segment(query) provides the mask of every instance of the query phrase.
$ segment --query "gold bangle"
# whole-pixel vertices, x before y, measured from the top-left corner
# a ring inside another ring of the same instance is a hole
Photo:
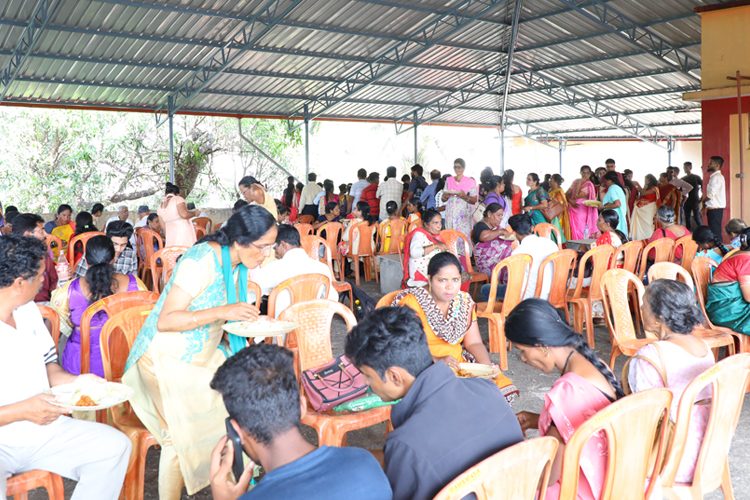
[[[197,321],[196,318],[196,313],[193,314],[193,319],[194,323],[198,326],[200,326]]]

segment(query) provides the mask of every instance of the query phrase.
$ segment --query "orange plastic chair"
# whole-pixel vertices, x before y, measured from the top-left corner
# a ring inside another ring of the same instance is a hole
[[[282,311],[276,311],[276,302],[280,294],[285,291],[289,293],[292,305],[301,302],[308,301],[320,298],[321,296],[326,297],[331,284],[329,278],[321,274],[312,273],[295,276],[281,283],[274,288],[269,295],[268,300],[268,317],[277,318]]]
[[[583,335],[585,321],[587,340],[590,347],[594,349],[594,328],[592,315],[593,303],[602,299],[600,284],[601,278],[609,266],[614,254],[614,248],[610,245],[602,245],[593,248],[584,254],[579,262],[577,283],[575,290],[568,290],[567,302],[573,304],[574,320],[574,330]],[[585,266],[589,259],[593,260],[593,270],[588,290],[583,289]]]
[[[105,235],[105,232],[93,231],[74,236],[72,237],[69,243],[67,251],[67,259],[71,266],[71,269],[74,270],[77,264],[85,253],[85,251],[88,240],[95,236],[100,235]],[[83,247],[81,254],[77,260],[74,258],[75,254],[75,242],[81,242]]]
[[[692,276],[693,276],[698,302],[706,319],[706,324],[711,330],[726,333],[732,335],[735,340],[735,352],[744,353],[750,353],[750,338],[746,335],[733,331],[728,328],[714,325],[711,321],[705,308],[708,285],[711,281],[711,277],[712,269],[716,268],[717,264],[710,257],[699,257],[694,259],[691,265]]]
[[[546,486],[548,482],[552,464],[558,449],[558,439],[547,436],[524,441],[503,450],[475,465],[447,485],[435,496],[433,500],[459,500],[471,493],[475,494],[478,500],[544,500],[546,496]]]
[[[313,224],[305,223],[300,223],[295,225],[295,226],[300,234],[300,236],[303,236],[310,235],[314,234],[314,229],[312,225]]]
[[[612,269],[605,272],[600,283],[603,306],[612,344],[610,360],[610,368],[614,369],[615,360],[621,353],[631,357],[642,347],[659,339],[648,331],[645,339],[637,338],[634,324],[631,316],[629,298],[631,287],[636,291],[636,301],[635,306],[639,308],[642,303],[645,289],[642,283],[634,274],[622,269]]]
[[[47,248],[48,252],[52,251],[52,243],[54,242],[58,251],[62,249],[62,240],[58,237],[54,235],[48,234],[47,233],[46,240]]]
[[[702,499],[703,495],[721,487],[725,499],[734,499],[728,457],[730,444],[738,423],[744,400],[745,388],[750,380],[750,354],[742,354],[726,358],[704,372],[691,382],[684,391],[679,402],[672,441],[663,466],[661,477],[663,493],[666,498],[678,500],[686,497],[678,494],[687,489],[687,498]],[[710,416],[696,464],[693,480],[691,484],[675,483],[676,475],[683,455],[689,429],[692,408],[700,392],[709,384],[712,388],[711,409]]]
[[[340,303],[322,299],[317,299],[306,302],[295,303],[281,313],[279,320],[291,321],[301,325],[287,336],[287,347],[296,347],[289,344],[291,340],[295,341],[298,352],[298,360],[296,370],[298,374],[310,369],[324,365],[333,359],[331,344],[331,329],[333,317],[338,314],[346,321],[348,331],[356,324],[356,319],[351,311]],[[316,428],[320,446],[346,446],[346,433],[353,430],[369,427],[385,421],[390,421],[390,406],[380,407],[360,412],[337,413],[332,410],[317,413],[308,404],[306,412],[302,415],[301,423]],[[307,399],[301,384],[300,392]]]
[[[123,311],[111,317],[102,329],[100,337],[100,345],[102,361],[106,380],[114,382],[120,382],[124,373],[124,369],[131,347],[154,305],[141,305]],[[158,446],[158,442],[142,423],[132,409],[131,405],[127,402],[122,405],[122,410],[116,406],[109,409],[113,424],[116,428],[128,436],[132,445],[132,450],[124,482],[125,500],[143,500],[144,492],[146,455],[151,446]]]
[[[682,248],[682,256],[679,263],[686,271],[690,272],[692,262],[696,255],[698,250],[697,243],[693,240],[692,235],[686,235],[676,240],[670,259],[671,262],[676,262],[675,258],[678,248]]]
[[[398,219],[388,219],[381,223],[380,224],[380,237],[381,247],[385,247],[385,242],[389,241],[389,248],[387,252],[380,250],[376,253],[379,255],[386,255],[397,254],[401,255],[403,245],[407,232],[407,223],[405,219],[400,218]]]
[[[551,236],[554,233],[559,250],[562,250],[562,238],[560,232],[554,225],[547,223],[539,223],[534,226],[534,232],[537,236],[552,239]]]
[[[376,223],[369,225],[367,220],[359,223],[351,225],[349,229],[349,239],[350,247],[348,252],[345,257],[352,259],[354,270],[356,286],[360,286],[360,259],[363,259],[364,267],[365,280],[369,282],[372,278],[372,273],[374,272],[376,283],[379,283],[379,278],[375,263],[375,253],[371,242],[374,240],[375,244],[374,248],[378,248],[379,225]],[[359,247],[356,256],[352,251],[351,247],[353,243],[355,230],[359,232]]]
[[[12,476],[7,479],[6,488],[6,495],[9,497],[14,497],[14,500],[28,500],[28,492],[34,489],[42,487],[46,489],[49,500],[64,500],[65,498],[62,477],[56,474],[46,471],[36,469]]]
[[[59,341],[60,331],[60,318],[58,313],[53,309],[47,306],[37,304],[41,314],[43,318],[49,320],[52,326],[52,332],[50,332],[56,351],[57,350]]]
[[[504,327],[505,318],[524,298],[528,282],[528,276],[533,259],[529,254],[517,254],[500,261],[493,270],[491,277],[491,289],[488,303],[477,303],[477,316],[488,320],[490,347],[490,352],[499,353],[501,370],[508,370],[507,351]],[[497,289],[500,271],[507,268],[509,277],[504,298],[501,302],[497,300]]]
[[[692,288],[694,287],[692,275],[681,266],[672,262],[659,262],[654,264],[649,268],[648,275],[649,284],[654,280],[662,279],[675,280],[680,280]]]
[[[644,243],[638,239],[634,241],[631,241],[623,245],[616,249],[610,267],[614,269],[621,253],[623,256],[623,266],[622,268],[634,274],[636,274],[642,251],[644,247]]]
[[[536,288],[534,297],[539,298],[541,294],[545,273],[548,272],[552,273],[552,285],[548,301],[556,308],[565,310],[566,318],[570,323],[569,313],[567,305],[567,295],[572,277],[572,271],[575,266],[577,258],[577,252],[573,250],[561,250],[549,256],[540,264]],[[552,267],[547,266],[552,263]]]
[[[211,234],[213,226],[213,220],[208,217],[198,217],[192,220],[193,224],[201,227],[206,230],[206,234]]]
[[[311,224],[315,221],[315,217],[311,215],[307,214],[309,215],[301,215],[297,217],[296,221],[300,224]]]
[[[638,273],[638,277],[643,281],[648,260],[649,253],[653,250],[655,251],[655,257],[654,262],[664,262],[671,261],[671,257],[673,254],[675,241],[669,238],[661,238],[646,245],[642,252]]]
[[[337,279],[342,280],[341,271],[343,264],[343,260],[337,252],[334,256],[333,251],[338,248],[338,244],[341,240],[341,235],[343,234],[344,228],[343,224],[339,222],[329,222],[319,228],[315,234],[322,237],[323,231],[325,231],[325,238],[324,238],[331,253],[331,258],[337,262],[338,268],[338,274],[334,274],[332,265],[331,267],[333,279],[339,278]]]
[[[576,500],[580,469],[579,460],[584,447],[592,436],[601,431],[606,435],[608,443],[608,462],[600,500],[641,500],[649,498],[658,481],[651,481],[644,495],[647,477],[654,477],[658,474],[657,465],[664,453],[667,427],[666,421],[669,413],[672,396],[671,390],[660,388],[636,393],[612,403],[588,419],[575,431],[566,444],[563,454],[562,470],[559,500]],[[659,453],[653,468],[649,468],[649,459],[657,435],[659,439]]]
[[[159,294],[148,291],[134,291],[118,293],[104,298],[90,305],[84,312],[81,319],[81,351],[80,374],[90,373],[90,325],[91,321],[96,314],[102,311],[110,318],[116,314],[127,309],[137,306],[151,304],[155,304],[159,298]],[[106,423],[105,410],[97,411],[97,422]]]
[[[408,228],[407,233],[411,233],[413,231],[418,228],[422,228],[423,226],[423,220],[419,219],[412,222],[408,225]]]
[[[189,247],[176,246],[164,248],[151,254],[149,265],[153,286],[153,292],[160,293],[168,282],[177,264],[178,258],[188,251]],[[161,259],[161,264],[157,263]]]
[[[140,260],[139,269],[139,276],[146,286],[151,289],[155,288],[153,281],[153,274],[151,270],[151,257],[155,252],[164,248],[164,244],[160,235],[156,232],[148,228],[140,228],[137,238],[139,249],[138,256]],[[154,250],[156,244],[157,250]]]
[[[206,229],[200,226],[194,225],[193,228],[195,232],[196,236],[196,240],[199,240],[203,238],[207,233]]]
[[[470,283],[474,283],[474,291],[471,296],[475,296],[480,283],[485,283],[489,281],[488,275],[474,270],[471,261],[471,255],[473,252],[473,247],[470,240],[461,231],[447,229],[441,231],[440,235],[443,239],[449,250],[452,253],[461,260],[459,253],[459,241],[463,245],[465,270],[471,277]]]
[[[302,247],[306,252],[310,258],[321,260],[319,256],[321,245],[325,250],[325,262],[328,266],[331,274],[334,278],[332,285],[335,290],[339,293],[344,292],[348,292],[350,304],[350,309],[354,309],[353,291],[351,286],[348,282],[340,280],[335,280],[335,275],[333,270],[332,261],[331,250],[326,241],[321,237],[314,235],[309,235],[301,238]]]
[[[383,307],[390,307],[393,301],[397,294],[401,292],[401,290],[395,290],[397,291],[387,293],[379,299],[376,305],[376,309]]]

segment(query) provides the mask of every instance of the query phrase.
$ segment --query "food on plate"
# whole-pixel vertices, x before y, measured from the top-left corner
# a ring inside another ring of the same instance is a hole
[[[587,200],[583,202],[584,205],[592,207],[597,207],[602,206],[602,202],[595,200]]]
[[[95,401],[89,396],[84,394],[85,395],[81,395],[77,402],[76,401],[75,406],[82,407],[88,407],[95,406],[97,405]]]

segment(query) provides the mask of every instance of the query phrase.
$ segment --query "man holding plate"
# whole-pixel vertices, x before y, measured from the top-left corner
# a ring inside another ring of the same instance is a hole
[[[44,393],[52,387],[74,383],[83,387],[87,384],[105,382],[94,374],[73,376],[60,367],[55,346],[34,300],[44,280],[46,246],[35,238],[10,235],[0,239],[0,379],[6,381],[0,388],[0,498],[6,497],[6,481],[11,475],[36,469],[52,472],[77,481],[74,499],[116,499],[120,494],[131,451],[131,443],[124,434],[107,425],[62,417],[70,414],[73,410],[53,404],[58,398]]]

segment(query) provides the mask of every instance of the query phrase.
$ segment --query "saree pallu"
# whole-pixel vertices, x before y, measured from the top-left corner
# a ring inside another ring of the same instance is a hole
[[[716,325],[728,328],[735,332],[750,335],[750,303],[746,302],[742,294],[739,282],[733,281],[731,282],[721,282],[708,285],[706,311],[712,323]]]
[[[549,196],[543,187],[539,186],[536,190],[530,192],[525,199],[526,206],[537,206],[543,201],[549,201]],[[548,222],[540,210],[535,209],[530,211],[529,215],[531,216],[532,222],[534,225]]]
[[[474,245],[474,253],[477,270],[485,274],[490,277],[496,265],[501,261],[511,255],[512,251],[511,242],[497,238],[487,242],[481,242]],[[507,268],[500,273],[499,280],[499,284],[507,284],[508,276]]]
[[[636,204],[631,217],[631,227],[630,236],[632,240],[648,240],[654,232],[654,218],[656,214],[658,202],[647,203],[645,206],[639,206]]]
[[[559,188],[549,193],[550,197],[556,199],[564,208],[563,214],[556,218],[560,227],[563,238],[563,243],[571,239],[571,229],[569,217],[569,206],[564,191]]]
[[[571,239],[576,240],[584,239],[586,226],[588,226],[589,232],[589,236],[597,232],[597,228],[598,210],[594,207],[583,205],[583,201],[590,201],[596,199],[596,189],[591,181],[586,181],[581,188],[587,193],[587,197],[574,200],[578,204],[578,208],[569,206],[568,211]]]

